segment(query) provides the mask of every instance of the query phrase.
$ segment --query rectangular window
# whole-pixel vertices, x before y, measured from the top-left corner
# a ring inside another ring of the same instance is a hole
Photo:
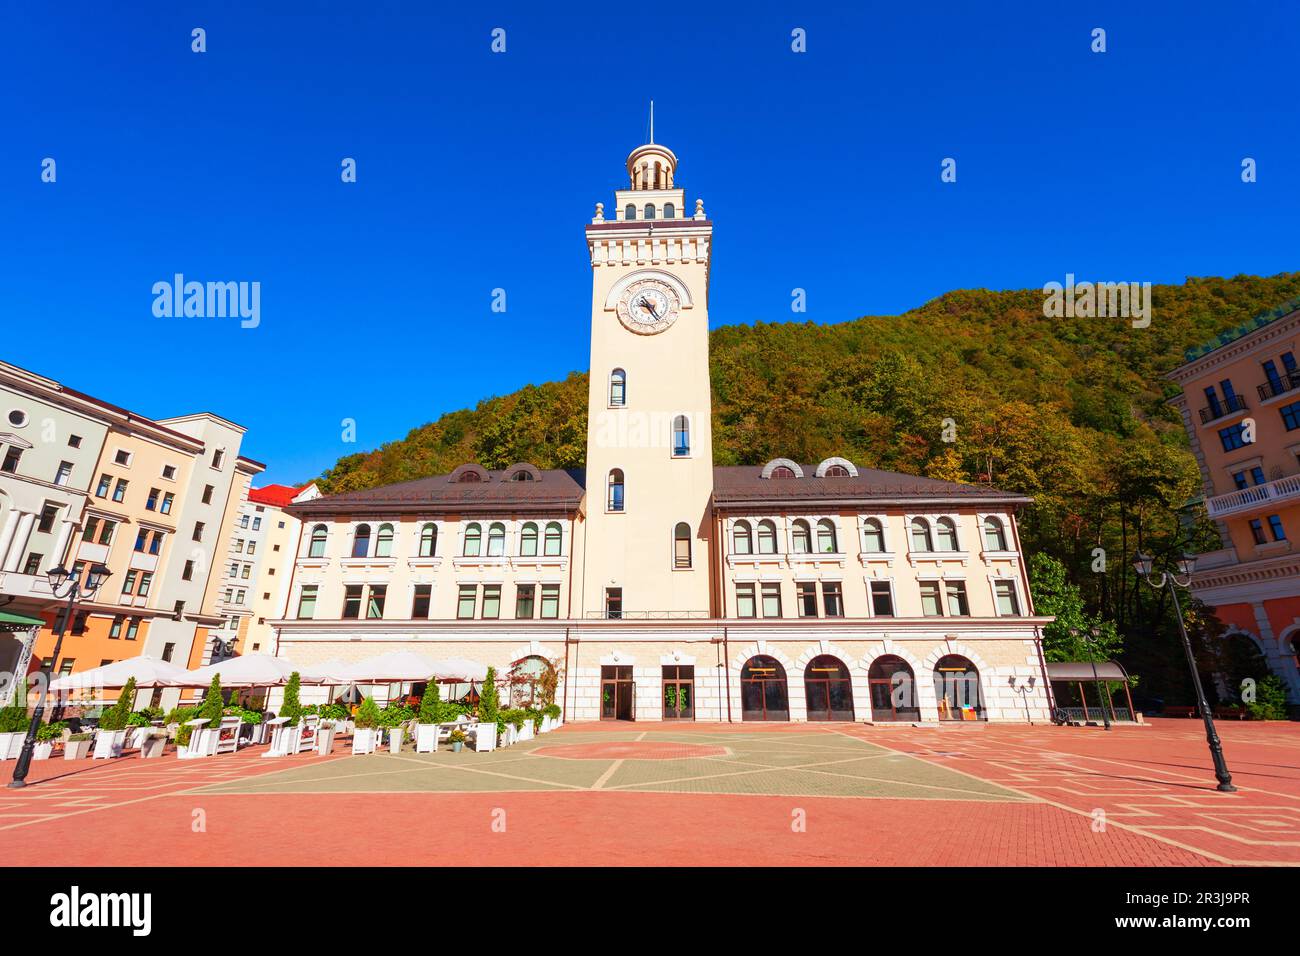
[[[27,575],[36,575],[40,573],[40,566],[43,555],[33,552],[28,554],[23,573]]]
[[[66,485],[71,475],[72,469],[72,462],[61,461],[58,467],[54,481],[54,485]]]
[[[78,635],[84,634],[89,612],[84,610],[79,610],[74,615],[72,627],[72,635]]]
[[[826,617],[844,617],[844,612],[841,587],[840,582],[830,581],[822,581],[822,595],[823,605]]]
[[[605,616],[609,619],[621,619],[623,615],[623,593],[622,588],[617,587],[605,588]]]
[[[518,585],[516,591],[516,606],[515,619],[532,619],[535,611],[535,585]]]
[[[1245,447],[1246,443],[1243,436],[1245,428],[1244,423],[1240,423],[1218,430],[1224,452],[1230,451]]]
[[[256,548],[256,541],[249,541],[246,551],[247,555],[254,555]]]
[[[816,582],[796,582],[797,599],[796,604],[799,617],[818,618],[818,608]]]
[[[475,617],[477,597],[477,585],[462,585],[459,587],[457,613],[458,619],[471,619]]]
[[[129,482],[127,480],[119,478],[116,482],[112,495],[112,500],[120,504],[124,499]]]
[[[310,619],[314,618],[315,611],[319,589],[317,585],[304,585],[301,590],[296,617],[300,619]]]
[[[146,509],[152,511],[157,510],[158,501],[161,494],[160,489],[154,488],[150,488],[145,505]]]
[[[173,643],[168,643],[164,645],[162,658],[164,661],[171,662],[174,654],[176,645]]]
[[[1271,533],[1274,541],[1285,541],[1287,539],[1280,516],[1275,514],[1268,516],[1268,521]]]
[[[77,435],[70,435],[68,441],[69,447],[76,448],[80,448],[82,443],[82,437]]]
[[[1300,402],[1294,402],[1280,408],[1279,410],[1286,430],[1289,431],[1300,428]]]
[[[363,586],[359,585],[346,585],[345,590],[345,600],[342,615],[342,619],[356,619],[360,617]]]
[[[1020,614],[1018,598],[1014,581],[1004,580],[995,582],[995,592],[998,614],[1004,616],[1015,616]]]
[[[128,619],[126,636],[126,640],[135,641],[137,638],[141,619],[137,617],[132,617]]]
[[[260,517],[254,517],[252,524],[252,530],[260,530],[262,518]]]
[[[116,465],[123,466],[129,466],[131,459],[130,453],[125,450],[120,449],[116,450],[114,460]]]
[[[1267,539],[1264,532],[1262,522],[1258,519],[1251,519],[1249,525],[1255,544],[1260,545],[1267,543]]]
[[[109,639],[120,639],[122,634],[123,626],[126,618],[122,615],[117,615],[113,617],[109,633]]]
[[[240,577],[245,580],[249,579],[251,571],[252,565],[246,564],[242,566]]]
[[[143,553],[147,552],[150,535],[149,530],[142,528],[137,533],[137,538],[134,547],[134,551],[138,553]]]
[[[952,616],[969,616],[969,608],[965,581],[947,581],[945,587],[948,613]]]
[[[942,609],[940,601],[940,586],[938,581],[925,581],[919,583],[923,616],[942,616]]]
[[[99,535],[98,542],[102,545],[110,545],[112,541],[116,526],[116,522],[106,519],[103,523]]]
[[[241,516],[240,523],[240,529],[247,529],[249,525],[249,515],[246,514]]]
[[[874,616],[894,616],[894,608],[891,587],[889,581],[871,581],[869,590],[871,603],[871,611]]]
[[[500,617],[501,585],[484,585],[483,592],[482,618],[495,620]]]
[[[234,603],[237,605],[243,605],[245,601],[246,592],[244,589],[240,589],[235,592],[235,598]]]
[[[192,540],[201,542],[205,526],[203,522],[196,522],[194,528],[192,535]]]
[[[559,585],[543,585],[541,589],[541,618],[546,619],[558,619],[558,609],[560,589]]]
[[[185,563],[182,574],[183,580],[188,581],[192,580],[192,577],[194,569],[194,560],[187,560]]]
[[[736,584],[737,616],[741,618],[756,618],[755,589],[754,584]]]
[[[210,485],[205,485],[202,495],[202,504],[211,504],[214,491],[214,486]]]
[[[169,480],[174,480],[176,475],[176,467],[172,465],[164,465],[161,474],[164,479]]]
[[[58,507],[47,503],[42,509],[38,524],[38,531],[46,533],[51,532],[59,511]]]
[[[105,473],[100,476],[96,492],[96,497],[106,497],[109,493],[110,488],[112,483],[112,479],[110,475]]]
[[[99,518],[91,516],[87,520],[82,536],[82,540],[86,542],[93,542],[99,525]]]
[[[383,615],[386,598],[387,585],[372,585],[369,590],[369,599],[367,607],[367,619],[381,619]]]
[[[781,587],[779,583],[763,583],[761,587],[763,618],[778,618],[782,617],[781,600]]]
[[[137,596],[142,597],[147,597],[150,589],[153,577],[153,572],[144,572],[141,576]]]
[[[215,449],[212,458],[212,467],[216,469],[221,469],[224,461],[224,449]]]
[[[174,494],[169,492],[163,495],[160,511],[163,514],[170,514],[174,500]]]
[[[412,619],[428,619],[430,615],[432,585],[415,585],[412,612]]]
[[[0,471],[7,473],[16,473],[22,454],[22,450],[15,447],[10,447],[7,451],[4,457],[3,462],[0,466]]]

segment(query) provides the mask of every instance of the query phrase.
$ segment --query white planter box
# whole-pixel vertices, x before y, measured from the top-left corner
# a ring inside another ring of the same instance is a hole
[[[416,724],[416,753],[434,753],[437,749],[437,742],[440,728],[438,724]]]
[[[34,745],[33,759],[38,760],[43,760],[50,759],[53,748],[53,743],[48,741],[42,742],[38,742]]]
[[[68,760],[83,759],[88,756],[92,745],[92,740],[71,740],[65,741],[64,748],[64,759]]]
[[[95,759],[107,759],[120,757],[124,748],[127,732],[124,728],[123,730],[97,731],[95,735],[93,757]]]
[[[358,728],[353,731],[352,744],[352,754],[371,754],[375,751],[377,731],[372,728]]]
[[[400,752],[403,740],[404,733],[402,728],[391,728],[388,732],[388,740],[390,752],[395,754]]]
[[[140,757],[144,759],[162,758],[165,749],[166,737],[159,735],[151,735],[140,740]]]
[[[13,732],[0,734],[0,760],[15,759],[21,754],[22,746],[27,732]]]
[[[326,756],[331,753],[336,732],[335,726],[331,724],[324,724],[317,730],[316,743],[316,753],[322,756]]]

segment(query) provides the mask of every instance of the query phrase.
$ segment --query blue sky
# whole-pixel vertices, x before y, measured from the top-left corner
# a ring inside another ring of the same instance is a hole
[[[656,139],[674,148],[689,204],[702,197],[716,230],[710,306],[712,325],[804,319],[822,323],[907,310],[951,289],[1039,287],[1068,273],[1112,281],[1181,282],[1186,275],[1272,274],[1298,268],[1300,129],[1294,121],[1296,4],[1091,3],[810,5],[803,3],[690,4],[658,18],[643,4],[455,4],[427,2],[82,4],[0,7],[0,313],[7,329],[0,357],[155,418],[208,409],[249,427],[244,453],[269,463],[263,482],[311,478],[341,455],[374,447],[452,409],[586,367],[590,288],[582,226],[625,180],[624,157],[644,139],[647,100],[656,99]],[[198,280],[261,282],[261,326],[243,330],[235,319],[155,318],[151,286],[179,272]],[[807,289],[808,314],[791,315],[791,289]],[[1241,183],[1242,157],[1257,159],[1259,182]],[[957,183],[940,183],[942,158],[957,159]],[[358,182],[340,182],[342,158],[357,159]],[[207,53],[191,53],[191,28],[207,30]],[[1089,51],[1093,27],[1107,30],[1107,53]],[[57,183],[39,181],[44,157],[56,159]],[[490,52],[492,28],[506,29],[506,53]],[[356,445],[342,442],[341,419],[357,420]],[[793,28],[807,30],[807,53],[790,51]],[[506,289],[507,312],[491,312],[492,289]]]

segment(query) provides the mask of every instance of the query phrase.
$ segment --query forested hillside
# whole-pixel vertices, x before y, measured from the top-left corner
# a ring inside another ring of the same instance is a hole
[[[992,485],[1037,496],[1022,518],[1024,548],[1059,559],[1099,625],[1127,638],[1125,658],[1131,667],[1176,697],[1176,674],[1164,672],[1170,651],[1167,608],[1137,588],[1128,563],[1134,549],[1172,553],[1186,543],[1179,510],[1200,492],[1199,477],[1181,423],[1165,401],[1178,390],[1162,376],[1184,362],[1184,352],[1300,295],[1300,272],[1269,277],[1195,278],[1176,285],[1154,286],[1150,327],[1135,330],[1128,319],[1045,318],[1042,291],[954,291],[900,316],[865,317],[834,325],[791,323],[725,326],[711,332],[715,461],[719,464],[758,464],[778,455],[808,462],[839,454],[862,465]],[[444,416],[377,450],[342,458],[322,479],[331,493],[446,472],[468,460],[496,469],[524,459],[543,467],[581,466],[585,451],[587,375],[575,371],[563,380],[529,387]],[[1096,547],[1105,551],[1105,570],[1094,570]]]

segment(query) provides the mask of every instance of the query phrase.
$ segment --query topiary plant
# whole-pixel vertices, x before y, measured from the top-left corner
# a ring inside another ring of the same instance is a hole
[[[300,689],[301,681],[299,672],[293,671],[284,689],[284,697],[278,717],[288,717],[288,726],[293,726],[298,724],[303,711],[300,701]]]
[[[132,707],[136,689],[134,678],[130,678],[122,689],[116,703],[101,714],[98,727],[102,730],[117,731],[125,729],[132,714]]]
[[[485,678],[481,687],[478,708],[479,717],[482,722],[497,722],[500,728],[504,729],[500,717],[499,702],[496,684],[496,671],[494,667],[488,667]]]
[[[419,710],[418,721],[422,724],[430,724],[437,723],[439,718],[440,703],[439,686],[435,677],[430,677],[422,698]]]
[[[381,715],[378,707],[372,697],[367,696],[363,700],[358,709],[355,719],[356,728],[367,729],[373,729],[379,725]]]
[[[224,708],[219,673],[214,675],[197,714],[195,718],[209,718],[208,727],[215,728],[220,725]]]

